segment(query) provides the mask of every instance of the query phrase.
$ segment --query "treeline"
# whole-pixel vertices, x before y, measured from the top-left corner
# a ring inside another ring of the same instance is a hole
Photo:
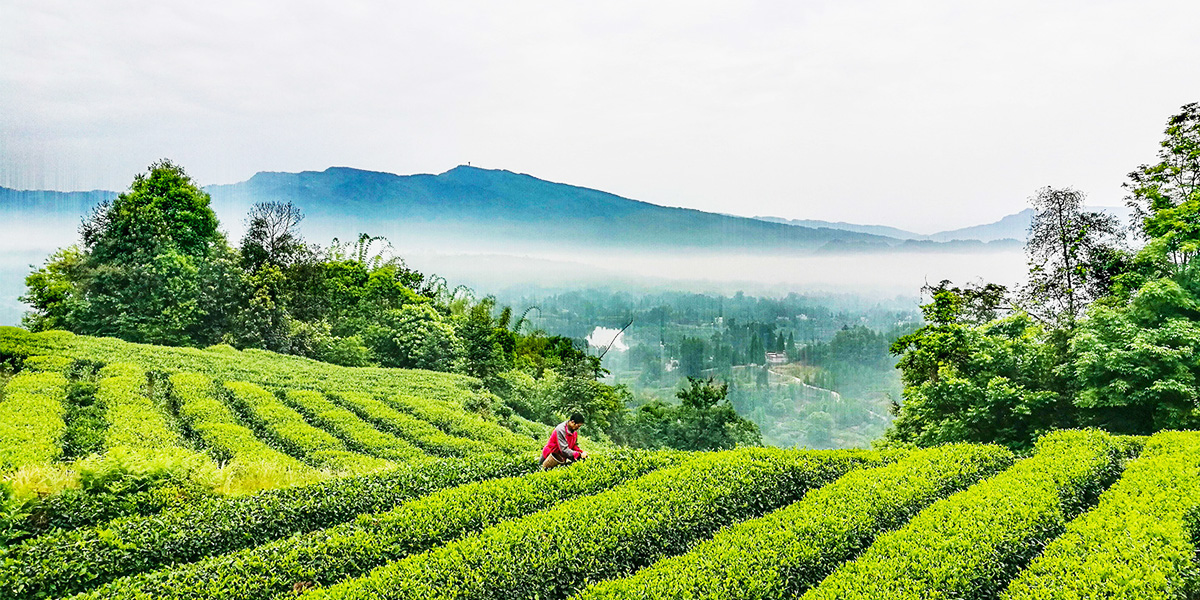
[[[1200,361],[1200,265],[1194,259],[1200,251],[1200,130],[1200,104],[1190,103],[1169,119],[1156,163],[1137,166],[1126,181],[1127,201],[1136,217],[1130,231],[1123,231],[1111,217],[1082,209],[1083,193],[1072,189],[1042,188],[1032,200],[1036,213],[1026,248],[1030,264],[1029,282],[1014,290],[983,283],[959,287],[945,281],[928,289],[932,300],[922,307],[927,325],[893,344],[906,389],[889,440],[928,446],[951,441],[995,441],[1022,450],[1051,429],[1092,426],[1119,433],[1142,435],[1165,429],[1193,429],[1200,425]]]
[[[31,332],[58,329],[149,344],[202,347],[220,344],[297,355],[339,365],[415,368],[460,373],[479,378],[493,394],[489,405],[467,407],[503,420],[513,413],[545,423],[556,423],[575,410],[584,412],[593,431],[628,440],[641,439],[622,430],[629,425],[626,390],[596,381],[603,372],[599,359],[589,355],[582,340],[545,334],[490,297],[478,298],[467,287],[452,287],[443,279],[408,268],[384,239],[363,234],[351,243],[310,244],[298,234],[303,215],[290,203],[255,204],[246,219],[247,230],[236,248],[228,244],[208,198],[179,165],[163,160],[136,177],[130,190],[96,208],[81,225],[82,244],[60,250],[26,278],[27,292],[21,299],[33,308],[22,321]],[[720,439],[715,447],[733,447]]]

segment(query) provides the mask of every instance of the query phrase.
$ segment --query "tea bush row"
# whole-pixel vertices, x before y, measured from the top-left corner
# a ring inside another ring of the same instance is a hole
[[[1170,599],[1188,597],[1189,582],[1198,576],[1194,547],[1186,520],[1188,514],[1200,505],[1200,432],[1165,432],[1152,436],[1140,458],[1130,464],[1120,480],[1102,495],[1096,508],[1068,524],[1062,537],[1057,539],[1014,580],[1002,597],[1009,600],[1087,598]]]
[[[230,460],[236,463],[266,464],[277,470],[292,474],[299,478],[316,478],[316,473],[313,468],[294,458],[275,449],[258,439],[250,429],[242,425],[230,409],[222,402],[213,397],[214,383],[206,376],[193,373],[181,373],[169,376],[171,398],[181,419],[219,460]]]
[[[435,399],[402,394],[387,397],[387,401],[395,407],[427,422],[431,423],[449,434],[482,441],[499,450],[507,452],[522,452],[541,448],[541,444],[531,438],[521,436],[499,425],[467,411],[459,405]]]
[[[396,464],[391,461],[349,451],[343,442],[329,433],[307,423],[299,413],[282,402],[272,393],[255,384],[244,382],[228,382],[223,386],[231,395],[231,401],[242,409],[252,423],[270,439],[276,442],[281,450],[301,458],[310,465],[341,475],[351,475],[364,474],[389,468]]]
[[[544,511],[499,524],[447,545],[378,568],[363,577],[311,592],[314,598],[371,598],[382,599],[472,598],[477,599],[563,598],[596,580],[625,575],[665,556],[680,553],[696,540],[705,538],[724,525],[788,504],[808,490],[830,482],[847,472],[871,462],[874,457],[855,452],[747,449],[698,455],[677,467],[657,471],[598,495],[571,500]]]
[[[489,455],[472,460],[430,461],[401,466],[392,472],[340,479],[235,498],[214,498],[189,506],[149,516],[118,519],[102,526],[47,534],[8,549],[0,558],[0,597],[11,599],[56,597],[85,590],[123,576],[255,546],[293,534],[326,528],[348,521],[361,514],[390,510],[400,503],[450,487],[485,479],[524,474],[536,469],[535,457]]]
[[[146,374],[138,366],[125,363],[116,363],[101,370],[101,377],[95,393],[97,401],[104,407],[108,426],[105,437],[105,446],[111,448],[119,446],[135,449],[152,449],[183,448],[180,434],[172,428],[165,414],[146,393]]]
[[[56,372],[34,372],[26,371],[17,374],[8,381],[0,400],[0,473],[15,470],[28,465],[53,461],[59,458],[62,452],[62,438],[66,429],[64,420],[67,380],[63,375]]]
[[[333,397],[358,415],[401,438],[411,442],[429,454],[446,457],[463,457],[492,451],[491,446],[477,440],[450,435],[428,423],[401,411],[362,392],[337,392]]]
[[[835,482],[806,494],[801,500],[765,516],[728,527],[682,556],[666,559],[627,578],[611,580],[596,585],[575,597],[580,600],[637,598],[684,599],[760,599],[792,597],[817,583],[842,563],[868,547],[877,535],[900,526],[933,501],[969,486],[1012,465],[1012,452],[996,446],[958,444],[918,451],[892,464],[851,472]]]
[[[659,452],[623,451],[551,471],[466,484],[401,504],[390,512],[367,515],[336,527],[290,537],[265,545],[112,582],[86,596],[98,599],[188,599],[202,597],[251,600],[289,592],[297,581],[325,585],[360,575],[372,568],[426,550],[501,521],[535,512],[574,497],[597,493],[661,467],[680,461],[680,454]]]
[[[350,411],[336,405],[319,392],[308,390],[287,390],[285,397],[287,402],[306,417],[309,421],[335,434],[353,450],[375,457],[403,461],[428,456],[413,445],[393,435],[381,432]]]
[[[802,597],[806,600],[854,598],[924,599],[933,597],[971,599],[994,598],[1045,544],[1063,533],[1067,521],[1085,510],[1118,475],[1124,460],[1123,445],[1107,434],[1094,431],[1065,431],[1049,434],[1037,442],[1034,455],[993,478],[931,505],[899,530],[880,536],[859,558],[844,565]]]

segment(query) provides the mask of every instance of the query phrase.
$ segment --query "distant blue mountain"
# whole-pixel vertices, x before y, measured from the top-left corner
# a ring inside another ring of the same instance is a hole
[[[671,249],[693,251],[785,252],[816,253],[912,251],[984,251],[1011,246],[1008,242],[985,244],[977,242],[942,243],[894,228],[811,221],[804,225],[655,205],[588,188],[556,183],[509,171],[460,166],[440,174],[400,175],[342,167],[296,173],[260,172],[242,183],[206,186],[218,215],[236,243],[245,214],[253,204],[266,201],[290,201],[306,214],[302,231],[313,241],[326,242],[332,237],[351,239],[361,232],[384,236],[407,245],[444,249],[517,251],[549,248],[598,247],[617,249]],[[72,240],[80,218],[98,203],[117,194],[104,191],[68,193],[0,189],[0,217],[59,223]]]

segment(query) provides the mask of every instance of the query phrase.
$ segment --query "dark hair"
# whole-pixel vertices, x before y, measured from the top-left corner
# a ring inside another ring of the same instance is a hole
[[[584,416],[580,413],[576,412],[571,414],[569,420],[581,425],[585,423]]]

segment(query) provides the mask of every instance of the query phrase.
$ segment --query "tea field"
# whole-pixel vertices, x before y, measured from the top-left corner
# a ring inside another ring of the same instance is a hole
[[[367,598],[394,599],[837,598],[1191,598],[1198,592],[1197,544],[1200,540],[1200,432],[1165,432],[1146,438],[1112,436],[1098,431],[1061,431],[1044,436],[1027,456],[993,445],[961,444],[906,451],[743,449],[711,453],[649,452],[599,446],[588,461],[542,473],[536,458],[549,427],[488,411],[493,398],[469,377],[422,371],[338,367],[295,357],[221,347],[203,350],[142,345],[57,332],[36,334],[0,327],[0,360],[5,365],[0,403],[0,465],[11,507],[29,495],[44,496],[9,515],[0,557],[0,599],[43,598]]]

